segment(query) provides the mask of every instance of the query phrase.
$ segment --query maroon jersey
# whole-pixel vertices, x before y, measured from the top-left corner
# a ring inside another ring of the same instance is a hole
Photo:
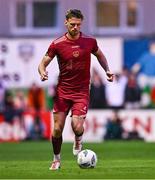
[[[48,55],[52,58],[57,55],[57,59],[59,66],[59,70],[60,70],[57,89],[58,96],[65,98],[76,98],[89,97],[89,93],[90,73],[90,65],[91,53],[95,53],[98,49],[96,39],[93,38],[80,33],[80,37],[76,40],[71,40],[67,38],[66,34],[57,39],[52,42],[48,50]]]

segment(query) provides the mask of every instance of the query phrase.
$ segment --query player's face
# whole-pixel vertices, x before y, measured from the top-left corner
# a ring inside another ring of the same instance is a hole
[[[66,20],[65,24],[67,28],[69,34],[74,37],[75,36],[79,34],[82,22],[82,20],[78,18],[73,17],[71,18],[67,20]]]

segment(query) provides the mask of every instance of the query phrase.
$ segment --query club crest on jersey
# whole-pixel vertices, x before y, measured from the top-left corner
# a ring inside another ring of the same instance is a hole
[[[72,53],[74,57],[78,57],[79,55],[79,51],[73,51],[73,53]]]

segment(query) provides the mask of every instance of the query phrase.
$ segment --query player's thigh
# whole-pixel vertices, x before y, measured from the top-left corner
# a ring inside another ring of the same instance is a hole
[[[65,120],[69,110],[70,110],[71,104],[71,102],[65,99],[61,98],[58,98],[58,97],[54,99],[53,111],[54,125],[57,127],[61,127],[59,126],[63,127],[65,122]]]
[[[53,111],[53,113],[63,112],[67,114],[68,114],[69,111],[72,105],[72,101],[70,100],[59,97],[55,97],[57,98],[54,98]]]
[[[81,99],[79,100],[74,102],[72,108],[72,127],[75,128],[75,127],[78,128],[82,128],[85,120],[88,109],[88,107],[89,101],[86,99]]]

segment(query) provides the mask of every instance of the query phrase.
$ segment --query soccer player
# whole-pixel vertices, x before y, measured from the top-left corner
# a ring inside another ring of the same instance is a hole
[[[76,155],[81,151],[82,147],[82,136],[84,132],[84,127],[83,127],[86,115],[88,109],[89,99],[90,68],[90,61],[91,53],[95,55],[100,64],[105,71],[108,81],[113,81],[113,73],[110,72],[107,61],[105,57],[99,47],[98,47],[96,39],[93,38],[82,33],[80,30],[82,23],[84,17],[80,10],[76,9],[69,9],[66,14],[65,25],[67,29],[66,33],[57,39],[52,42],[47,51],[47,52],[40,63],[38,69],[42,81],[48,80],[48,73],[45,69],[56,55],[60,71],[59,76],[53,110],[54,125],[51,139],[53,147],[54,156],[53,161],[50,167],[50,170],[56,170],[60,168],[60,154],[62,142],[62,134],[67,114],[71,109],[71,114],[72,120],[71,124],[75,137],[73,148],[73,154]]]

